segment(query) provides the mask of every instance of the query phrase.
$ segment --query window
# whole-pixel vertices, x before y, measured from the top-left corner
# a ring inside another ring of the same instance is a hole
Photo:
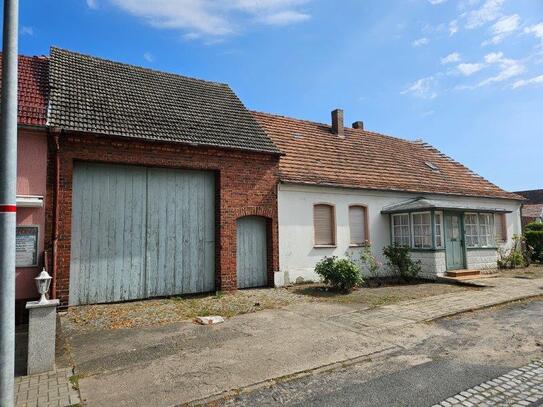
[[[349,217],[350,237],[350,241],[351,245],[362,245],[366,243],[368,239],[367,234],[367,216],[366,218],[367,211],[366,207],[357,205],[349,206]]]
[[[479,242],[480,246],[485,247],[494,246],[494,236],[493,229],[494,231],[493,216],[487,213],[485,214],[479,214]]]
[[[443,228],[443,221],[442,212],[435,212],[434,218],[435,222],[435,244],[436,248],[443,248],[443,236],[442,232]]]
[[[320,246],[335,246],[335,211],[333,205],[322,204],[314,205],[314,223],[315,245]]]
[[[406,246],[410,246],[410,237],[409,218],[409,214],[400,214],[396,215],[392,215],[392,223],[393,243],[397,245]]]
[[[478,215],[473,213],[465,214],[465,227],[466,245],[469,247],[477,247],[479,244],[479,236]]]
[[[495,231],[496,241],[502,243],[507,241],[507,229],[506,214],[504,213],[498,213],[500,214],[495,214]]]
[[[413,235],[413,246],[416,248],[432,248],[432,236],[431,219],[431,215],[429,211],[424,213],[412,213]]]

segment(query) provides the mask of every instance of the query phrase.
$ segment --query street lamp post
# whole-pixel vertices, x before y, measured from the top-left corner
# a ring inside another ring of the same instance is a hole
[[[2,79],[0,133],[0,406],[11,407],[14,403],[14,371],[15,349],[15,241],[16,219],[16,164],[17,142],[17,94],[18,72],[18,0],[4,0],[2,67]]]

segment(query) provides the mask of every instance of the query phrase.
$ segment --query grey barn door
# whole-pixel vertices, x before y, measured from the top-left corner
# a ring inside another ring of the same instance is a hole
[[[75,163],[73,174],[71,264],[70,269],[70,305],[111,302],[168,295],[212,291],[215,286],[215,191],[213,174],[205,172],[155,169],[144,167],[87,163]]]
[[[247,216],[237,220],[237,284],[238,288],[260,287],[267,285],[267,250],[266,227],[266,219],[261,217],[253,216]]]

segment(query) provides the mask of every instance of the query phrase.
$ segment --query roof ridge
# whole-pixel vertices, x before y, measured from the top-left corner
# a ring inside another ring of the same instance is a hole
[[[249,109],[249,112],[269,116],[282,118],[311,124],[320,125],[331,128],[331,126],[329,123],[325,123],[304,119],[296,118],[291,116],[287,116],[273,113],[258,111]],[[413,143],[417,140],[411,140],[399,137],[377,132],[364,129],[355,129],[351,127],[343,127],[350,132],[359,133],[365,133],[382,137],[389,138],[400,141],[408,143]]]
[[[176,73],[169,72],[140,66],[132,64],[125,62],[116,61],[102,57],[99,57],[54,46],[50,46],[51,58],[52,58],[53,51],[59,51],[65,53],[77,55],[77,56],[87,58],[91,60],[103,62],[119,66],[127,67],[156,74],[183,78],[188,80],[207,83],[220,86],[224,86],[230,88],[228,84],[221,82],[202,79],[183,75]]]

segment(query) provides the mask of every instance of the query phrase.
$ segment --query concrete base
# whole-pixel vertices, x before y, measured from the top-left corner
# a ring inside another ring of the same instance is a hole
[[[55,350],[56,328],[56,309],[59,304],[59,300],[49,300],[51,301],[41,302],[35,301],[26,303],[26,307],[29,311],[28,353],[27,374],[29,375],[47,372],[53,370],[55,366]]]

